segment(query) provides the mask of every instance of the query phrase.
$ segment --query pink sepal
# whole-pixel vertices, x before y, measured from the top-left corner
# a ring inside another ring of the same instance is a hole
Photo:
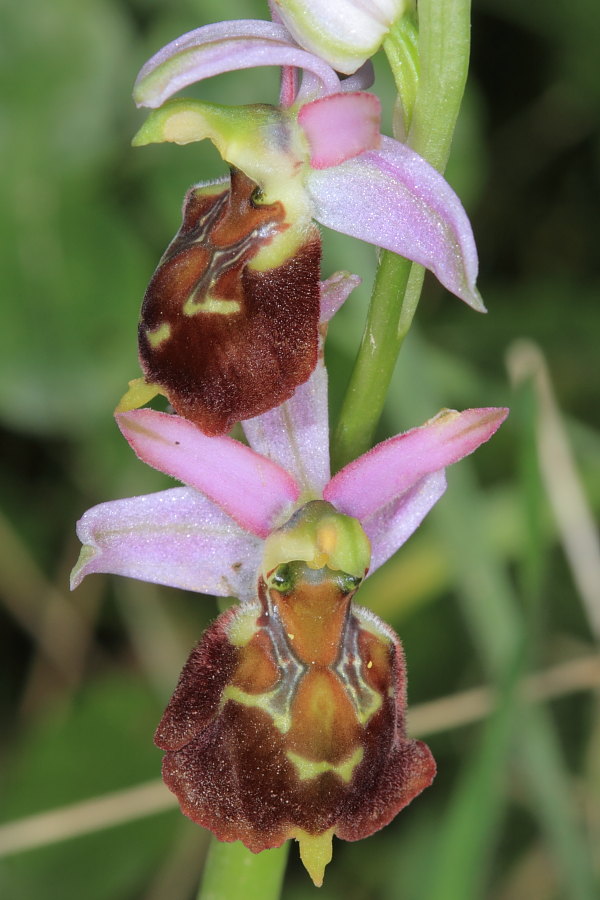
[[[198,428],[186,419],[149,409],[139,409],[130,412],[117,414],[115,418],[123,434],[139,457],[148,464],[196,489],[212,500],[248,531],[261,537],[266,537],[283,512],[298,499],[300,490],[292,476],[275,463],[256,453],[248,447],[228,437],[208,437]]]
[[[338,472],[324,489],[323,496],[340,511],[364,521],[412,488],[428,474],[438,471],[468,455],[492,436],[509,413],[506,408],[480,408],[459,412],[445,409],[426,424],[383,442]]]
[[[77,534],[85,549],[73,572],[71,587],[76,588],[86,576],[93,573],[111,573],[182,589],[221,596],[235,596],[244,602],[254,598],[256,575],[262,553],[262,540],[244,530],[211,500],[191,488],[179,487],[151,494],[102,503],[88,510],[77,523]]]

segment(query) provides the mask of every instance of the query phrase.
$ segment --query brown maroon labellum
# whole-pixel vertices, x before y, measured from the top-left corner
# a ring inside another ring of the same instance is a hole
[[[165,253],[149,285],[142,306],[139,330],[139,355],[147,383],[158,384],[178,413],[196,423],[207,435],[225,434],[236,422],[263,413],[288,399],[299,385],[308,379],[317,362],[320,291],[320,237],[316,226],[310,225],[304,242],[294,255],[273,268],[260,272],[249,265],[259,252],[287,227],[282,203],[260,205],[257,185],[240,171],[232,168],[230,186],[223,182],[191,189],[185,198],[181,228]]]
[[[383,826],[432,781],[436,766],[426,745],[405,736],[405,672],[402,648],[395,633],[370,612],[350,604],[354,588],[346,575],[326,569],[312,570],[302,563],[292,563],[278,570],[293,573],[267,583],[259,579],[258,601],[228,610],[217,619],[191,654],[156,733],[155,742],[166,751],[162,777],[177,796],[184,813],[225,841],[241,840],[254,853],[279,845],[289,837],[318,836],[330,832],[350,842],[367,836]]]

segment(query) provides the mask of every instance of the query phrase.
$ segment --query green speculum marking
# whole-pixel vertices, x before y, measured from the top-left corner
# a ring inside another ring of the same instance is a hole
[[[286,756],[294,766],[298,777],[302,781],[309,780],[327,772],[331,772],[339,777],[344,782],[349,784],[357,767],[364,757],[364,751],[363,747],[358,747],[354,753],[344,761],[336,765],[325,761],[315,762],[305,758],[291,751],[286,751]]]
[[[155,349],[168,340],[171,335],[171,327],[168,323],[164,323],[153,329],[146,329],[146,336],[151,347]]]
[[[277,683],[272,689],[258,693],[250,693],[233,684],[227,685],[222,696],[222,707],[228,699],[246,706],[259,708],[268,714],[276,727],[282,734],[286,734],[292,726],[292,703],[297,686],[305,671],[306,667],[299,662],[292,651],[276,609],[270,606],[269,610],[268,625],[260,627],[267,632],[270,642],[270,657],[276,668],[278,675]],[[255,627],[255,633],[259,633],[260,629]]]
[[[306,781],[331,773],[348,785],[364,756],[361,738],[367,724],[382,706],[383,696],[368,681],[368,673],[374,664],[368,649],[363,655],[360,641],[361,625],[351,609],[349,584],[356,587],[356,579],[324,567],[316,571],[305,563],[296,562],[278,566],[266,585],[261,579],[259,585],[262,613],[256,618],[252,634],[247,613],[243,615],[244,627],[232,622],[231,640],[240,649],[241,659],[237,684],[235,675],[223,691],[220,708],[230,701],[248,708],[261,709],[284,739],[285,754],[299,780]],[[266,678],[268,687],[259,690],[259,678]]]
[[[183,313],[187,316],[192,316],[201,313],[213,313],[221,315],[229,315],[240,312],[241,304],[234,300],[218,298],[208,293],[199,300],[195,300],[195,295],[191,295],[186,301],[183,307]]]
[[[240,311],[242,304],[233,298],[221,297],[213,293],[213,289],[218,283],[219,279],[233,269],[240,266],[255,254],[257,248],[263,244],[276,230],[274,226],[263,226],[254,230],[226,248],[219,249],[213,248],[207,268],[198,281],[194,290],[188,297],[183,306],[184,315],[191,316],[201,313],[215,313],[229,315]]]

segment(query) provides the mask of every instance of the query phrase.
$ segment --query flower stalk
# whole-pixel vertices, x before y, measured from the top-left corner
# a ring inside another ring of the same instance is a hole
[[[278,848],[256,854],[248,850],[241,842],[227,843],[221,842],[212,836],[204,869],[202,881],[198,895],[198,900],[227,900],[242,897],[246,900],[279,900],[290,845],[289,841]]]
[[[381,253],[362,340],[350,379],[333,439],[333,462],[335,470],[367,450],[372,443],[374,432],[382,412],[397,358],[418,306],[424,275],[422,267],[386,250]],[[442,174],[445,169],[467,77],[470,40],[470,0],[422,0],[419,4],[419,75],[407,143]],[[404,74],[397,62],[403,55],[396,52],[394,29],[383,42],[400,94],[403,88]]]

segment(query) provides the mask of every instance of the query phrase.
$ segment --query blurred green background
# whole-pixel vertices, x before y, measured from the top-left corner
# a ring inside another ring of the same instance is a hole
[[[325,900],[548,900],[597,898],[600,837],[600,724],[599,709],[600,563],[592,515],[600,509],[599,354],[600,323],[599,206],[600,6],[593,0],[550,3],[539,0],[474,0],[471,77],[447,175],[471,214],[482,264],[479,284],[490,314],[479,317],[428,278],[417,320],[401,356],[378,437],[424,421],[442,406],[510,405],[512,416],[493,441],[450,473],[448,493],[408,545],[361,589],[361,600],[394,625],[404,642],[410,676],[411,732],[428,740],[440,766],[436,783],[385,830],[359,844],[338,843],[319,896]],[[70,596],[67,575],[78,554],[73,524],[87,507],[104,500],[163,488],[168,479],[138,463],[113,424],[111,412],[128,379],[138,376],[135,329],[141,296],[163,249],[178,227],[181,200],[189,184],[224,173],[211,146],[130,148],[130,139],[144,119],[129,98],[139,66],[164,43],[195,26],[224,18],[265,17],[266,5],[254,0],[52,0],[19,0],[0,9],[0,266],[3,302],[0,335],[0,653],[1,657],[0,896],[13,900],[187,900],[196,894],[207,837],[172,808],[115,825],[135,809],[139,796],[117,794],[107,815],[66,816],[75,837],[57,842],[57,821],[13,825],[20,819],[148,783],[152,797],[161,762],[151,736],[189,650],[217,610],[212,599],[121,579],[93,576]],[[331,325],[328,349],[335,417],[359,340],[375,263],[373,248],[327,233],[324,274],[350,267],[365,279]],[[277,100],[276,72],[266,69],[220,77],[195,89],[205,99],[238,103]],[[293,851],[283,895],[291,900],[317,897]],[[393,92],[381,59],[376,86],[385,100],[389,134]],[[8,850],[37,835],[36,849]]]

